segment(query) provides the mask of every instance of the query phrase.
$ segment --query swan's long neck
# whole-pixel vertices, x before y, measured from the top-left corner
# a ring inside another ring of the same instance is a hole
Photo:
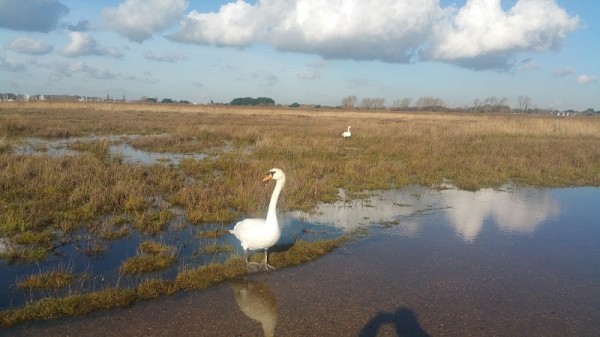
[[[276,206],[281,190],[282,190],[285,183],[285,178],[283,179],[277,180],[276,184],[271,197],[269,205],[266,219],[267,223],[271,223],[272,222],[278,225],[276,211]]]

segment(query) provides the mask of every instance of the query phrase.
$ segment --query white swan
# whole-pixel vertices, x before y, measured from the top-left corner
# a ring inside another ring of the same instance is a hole
[[[274,168],[269,171],[268,175],[264,177],[263,181],[267,181],[272,179],[276,181],[276,184],[272,194],[268,208],[266,219],[253,218],[239,221],[230,232],[238,238],[244,251],[244,255],[248,271],[258,271],[263,265],[266,271],[275,270],[275,268],[268,264],[268,255],[267,250],[271,247],[279,240],[281,233],[276,214],[276,205],[281,191],[285,183],[285,173],[280,169]],[[248,262],[248,250],[264,250],[264,262],[260,264]]]
[[[351,135],[350,128],[352,127],[350,126],[349,125],[347,131],[343,132],[342,135],[343,138],[349,138]]]

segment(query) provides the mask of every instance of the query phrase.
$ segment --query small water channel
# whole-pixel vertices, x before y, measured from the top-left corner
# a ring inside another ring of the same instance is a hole
[[[123,335],[140,336],[156,335],[209,336],[251,335],[256,336],[464,336],[597,336],[600,332],[600,214],[597,210],[600,188],[537,189],[508,187],[471,192],[454,189],[434,190],[413,186],[397,190],[376,192],[366,199],[320,205],[313,213],[297,212],[285,215],[282,229],[284,240],[292,241],[303,235],[335,236],[343,232],[364,228],[369,235],[312,263],[267,274],[253,274],[242,280],[226,283],[207,290],[189,292],[137,304],[133,307],[46,322],[37,322],[7,330],[15,335],[75,335],[85,331],[90,335],[106,335],[116,331]],[[181,230],[178,240],[184,248],[196,241],[189,228]],[[116,254],[101,258],[116,266],[123,255]],[[235,244],[230,236],[223,239]],[[214,257],[201,257],[206,262]],[[15,281],[13,272],[8,278]]]

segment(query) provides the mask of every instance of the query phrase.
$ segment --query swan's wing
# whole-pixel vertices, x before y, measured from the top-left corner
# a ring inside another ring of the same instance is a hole
[[[250,239],[254,237],[261,232],[261,229],[265,227],[266,220],[259,218],[253,218],[249,219],[245,219],[238,222],[230,232],[236,236],[242,243],[246,240]]]
[[[280,236],[280,230],[278,226],[273,227],[266,224],[266,219],[246,219],[237,223],[231,232],[239,239],[241,244],[244,249],[254,250],[263,249],[270,247],[277,242]]]

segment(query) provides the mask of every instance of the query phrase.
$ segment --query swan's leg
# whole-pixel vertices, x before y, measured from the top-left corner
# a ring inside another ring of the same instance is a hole
[[[256,272],[259,270],[260,266],[255,262],[251,262],[249,261],[248,250],[246,249],[244,249],[244,256],[246,264],[246,268],[248,272]]]
[[[266,248],[264,251],[264,260],[263,264],[262,262],[260,267],[264,266],[266,272],[267,271],[274,271],[275,269],[274,267],[268,264],[268,253]]]

